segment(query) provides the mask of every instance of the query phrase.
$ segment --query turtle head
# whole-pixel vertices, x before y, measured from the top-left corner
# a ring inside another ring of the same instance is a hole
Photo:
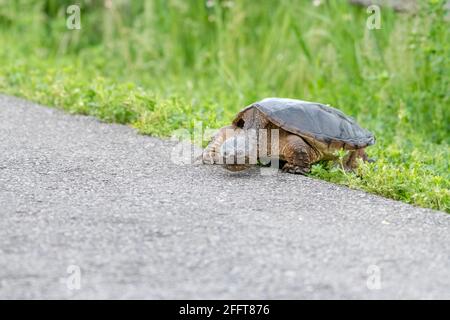
[[[223,160],[224,167],[231,171],[239,171],[244,170],[250,167],[254,163],[250,163],[251,155],[256,155],[256,147],[255,143],[250,140],[245,132],[242,132],[226,140],[221,146],[220,151],[220,155]]]

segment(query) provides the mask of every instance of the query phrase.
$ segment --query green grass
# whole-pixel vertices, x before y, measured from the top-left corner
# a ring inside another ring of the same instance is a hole
[[[450,212],[449,135],[450,129],[449,102],[450,47],[449,22],[444,19],[443,1],[425,1],[422,10],[416,15],[400,15],[386,9],[382,10],[382,30],[368,30],[365,26],[367,14],[363,8],[348,5],[343,1],[330,1],[315,8],[309,1],[247,1],[212,1],[213,7],[206,6],[204,1],[115,1],[115,6],[108,8],[103,5],[104,1],[81,1],[82,30],[66,30],[64,7],[74,1],[0,0],[0,92],[11,94],[76,113],[93,115],[105,121],[132,125],[142,133],[164,137],[181,128],[192,130],[196,121],[201,121],[205,127],[216,128],[229,123],[235,113],[244,106],[267,96],[282,96],[328,103],[355,117],[360,124],[377,134],[377,144],[367,149],[370,156],[378,160],[373,164],[363,164],[355,174],[344,173],[338,166],[323,163],[313,166],[312,176],[421,206]]]

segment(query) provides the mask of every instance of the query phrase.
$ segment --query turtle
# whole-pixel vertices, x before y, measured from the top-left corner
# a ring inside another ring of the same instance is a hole
[[[266,164],[276,158],[283,172],[298,174],[308,174],[311,169],[311,165],[322,160],[334,160],[338,159],[336,151],[344,149],[347,153],[342,162],[346,170],[354,170],[358,164],[358,159],[369,161],[365,148],[374,144],[376,140],[374,134],[358,125],[355,120],[336,108],[319,103],[285,98],[265,98],[246,107],[237,114],[231,124],[222,128],[214,135],[201,155],[203,164],[220,164],[230,171],[241,171],[260,162]],[[278,138],[275,142],[274,137]]]

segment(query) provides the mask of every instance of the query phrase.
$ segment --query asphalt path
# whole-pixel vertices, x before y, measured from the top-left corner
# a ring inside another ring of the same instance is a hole
[[[0,95],[0,299],[40,298],[87,299],[105,298],[192,299],[332,299],[413,298],[417,299],[450,298],[450,214],[420,208],[303,176],[284,174],[267,175],[256,169],[234,175],[217,166],[181,164],[173,159],[176,142],[139,135],[130,127],[101,123],[90,117],[70,115],[15,98]]]

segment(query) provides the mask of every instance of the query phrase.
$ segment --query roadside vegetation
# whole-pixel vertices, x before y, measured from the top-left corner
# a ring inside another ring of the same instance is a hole
[[[401,14],[382,9],[381,30],[370,30],[365,26],[368,14],[364,8],[349,5],[344,1],[322,1],[317,6],[311,1],[278,1],[276,5],[270,1],[201,1],[165,0],[143,1],[81,1],[81,30],[67,30],[65,9],[75,1],[0,0],[0,92],[25,98],[74,113],[93,115],[104,121],[129,124],[144,134],[166,137],[179,128],[193,129],[195,121],[202,121],[204,127],[217,128],[228,123],[239,109],[264,97],[275,96],[296,98],[330,104],[355,117],[360,124],[376,134],[377,143],[367,151],[377,162],[370,164],[362,164],[357,173],[345,173],[340,168],[324,163],[314,165],[311,176],[346,185],[417,205],[450,212],[450,173],[449,169],[450,105],[450,48],[449,25],[441,0],[422,1],[421,10],[415,14]]]

